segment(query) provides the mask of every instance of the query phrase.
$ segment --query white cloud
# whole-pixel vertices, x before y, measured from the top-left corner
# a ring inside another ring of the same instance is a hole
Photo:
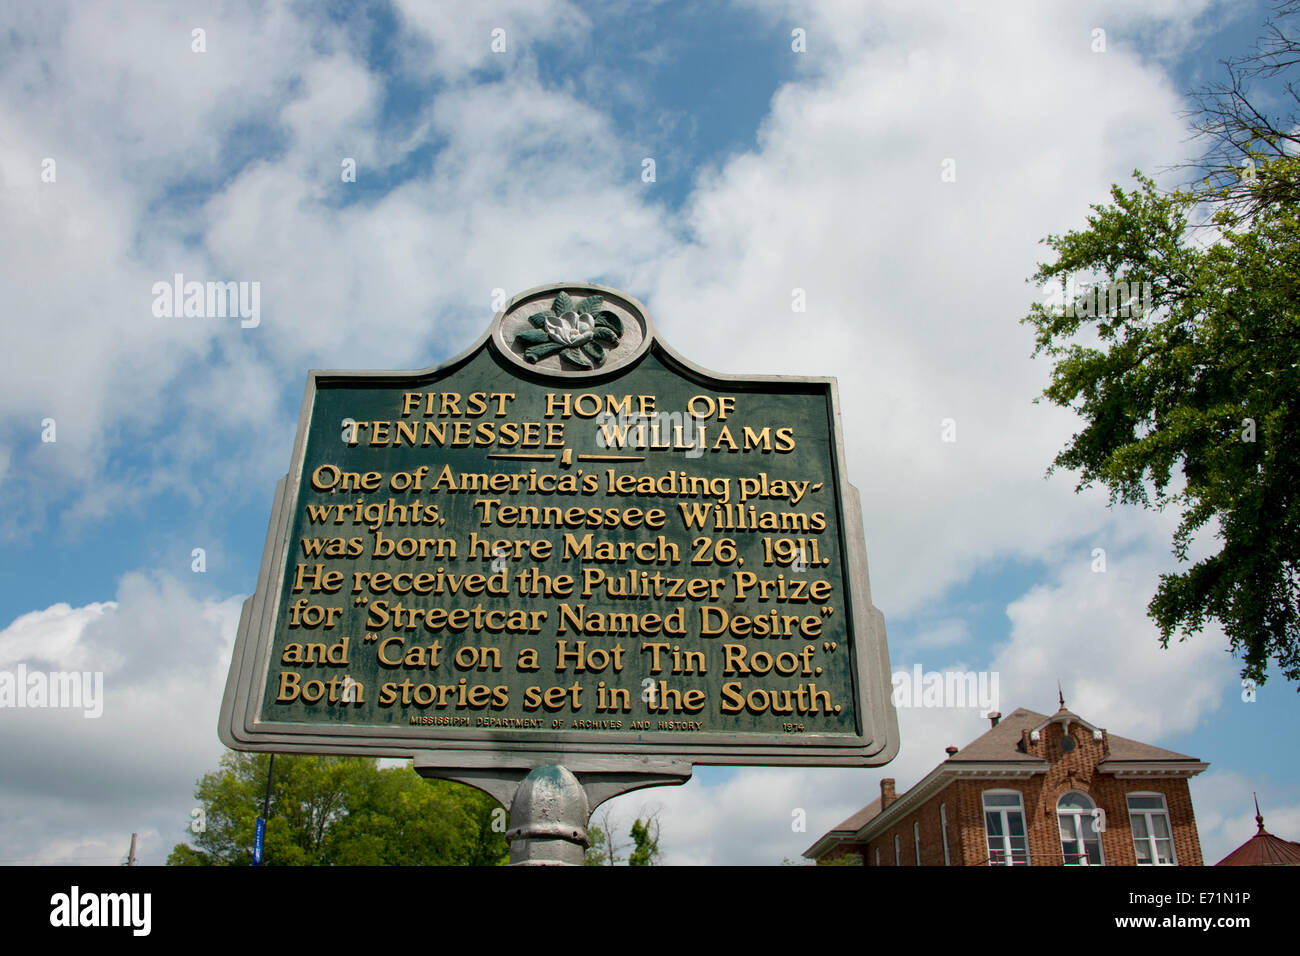
[[[78,709],[7,708],[0,723],[0,748],[5,754],[6,772],[0,786],[7,856],[44,862],[90,859],[111,851],[123,854],[131,831],[149,835],[139,852],[143,862],[161,863],[174,844],[181,841],[196,779],[215,767],[222,749],[216,737],[218,711],[242,598],[199,599],[173,578],[124,575],[115,600],[72,609],[64,603],[20,617],[0,632],[0,659],[6,670],[95,672],[103,672],[103,714],[89,719]]]
[[[80,644],[81,635],[89,624],[116,610],[115,602],[91,603],[75,609],[63,602],[43,610],[30,612],[15,619],[0,635],[0,664],[10,666],[26,662],[55,665],[65,669],[88,669],[90,655]]]
[[[1070,709],[1122,736],[1154,744],[1171,735],[1191,731],[1208,719],[1238,687],[1236,664],[1227,653],[1223,632],[1214,624],[1188,641],[1171,640],[1167,650],[1159,645],[1157,628],[1146,616],[1146,607],[1164,562],[1150,548],[1110,553],[1106,572],[1094,572],[1090,551],[1080,549],[1077,557],[1054,568],[1051,583],[1038,585],[1007,607],[1012,626],[1009,640],[995,649],[992,667],[1000,673],[1003,701],[1039,698],[1061,680]]]
[[[9,344],[17,372],[0,384],[0,406],[16,435],[29,506],[39,508],[101,468],[109,454],[149,441],[150,479],[109,475],[121,506],[167,491],[185,493],[195,469],[232,441],[249,453],[206,476],[259,493],[281,470],[304,367],[403,367],[456,353],[483,329],[493,288],[514,292],[558,276],[612,276],[636,293],[644,290],[669,341],[717,369],[839,375],[851,477],[862,490],[877,601],[890,616],[908,613],[994,559],[1045,557],[1102,520],[1097,497],[1075,497],[1068,476],[1040,478],[1074,423],[1070,414],[1032,404],[1047,371],[1029,360],[1030,336],[1017,322],[1033,294],[1022,282],[1041,252],[1037,239],[1075,220],[1136,164],[1150,169],[1182,154],[1181,106],[1164,73],[1119,48],[1101,60],[1063,35],[1066,15],[1045,7],[1022,11],[1012,30],[973,5],[925,15],[909,6],[828,5],[785,10],[819,36],[802,79],[777,92],[756,149],[702,175],[684,214],[691,241],[673,243],[674,222],[622,157],[610,118],[570,93],[542,86],[526,48],[503,60],[489,51],[491,23],[536,40],[585,43],[586,17],[568,5],[507,4],[462,18],[412,4],[402,17],[438,54],[417,70],[447,79],[501,60],[488,81],[444,86],[396,142],[375,127],[381,87],[335,29],[277,14],[265,25],[240,12],[209,25],[209,54],[175,51],[130,68],[130,46],[90,45],[95,15],[71,8],[72,28],[38,30],[103,86],[113,74],[135,125],[146,115],[167,131],[104,137],[104,107],[79,78],[28,103],[11,97],[4,166],[25,172],[32,185],[4,193],[15,226],[0,251],[27,282],[6,291],[19,314],[61,316],[59,331],[32,325]],[[185,223],[151,219],[158,186],[136,172],[160,151],[172,165],[163,182],[218,175],[220,159],[187,144],[220,142],[241,121],[281,129],[285,148],[233,173]],[[179,273],[262,282],[263,325],[246,331],[218,320],[154,320],[146,311],[151,283]],[[340,156],[357,157],[363,182],[430,141],[441,144],[430,169],[379,199],[341,205]],[[34,183],[35,159],[46,147],[69,157],[57,187]],[[36,43],[10,65],[11,77],[31,75],[50,53]],[[60,421],[60,443],[39,449],[35,423],[48,414]],[[1089,136],[1059,103],[1067,96],[1089,103]],[[112,502],[89,497],[69,518],[103,516]],[[179,19],[148,27],[165,51]],[[808,313],[790,312],[791,288],[807,291]],[[940,182],[940,161],[957,159],[958,182]],[[940,421],[955,418],[958,442],[940,441]],[[71,220],[85,237],[69,259]],[[85,134],[73,142],[51,119]],[[184,238],[198,224],[198,246]]]
[[[12,44],[0,76],[0,213],[7,220],[0,247],[8,267],[0,286],[16,322],[5,342],[11,370],[0,383],[1,424],[14,438],[21,506],[5,513],[8,534],[19,535],[92,481],[113,495],[83,494],[62,516],[65,521],[101,518],[163,493],[188,494],[200,468],[206,484],[258,495],[284,469],[283,434],[291,426],[306,367],[415,367],[448,357],[477,337],[490,314],[492,289],[520,290],[559,274],[586,276],[649,260],[667,242],[664,228],[607,145],[614,138],[608,118],[567,93],[542,87],[529,49],[538,42],[579,40],[588,22],[571,4],[511,3],[462,13],[409,4],[407,50],[432,44],[434,57],[404,59],[407,81],[457,81],[431,96],[410,125],[380,130],[385,80],[362,65],[342,28],[289,13],[230,7],[203,17],[208,53],[190,52],[191,16],[165,7],[116,10],[115,43],[105,43],[104,10],[56,6],[25,24],[25,42]],[[244,330],[233,320],[153,317],[152,285],[179,273],[190,279],[259,281],[263,324]],[[346,204],[358,187],[340,180],[342,158],[357,159],[359,184],[374,180],[435,144],[432,167],[384,196]],[[510,56],[490,53],[490,29],[499,22],[509,30]],[[121,474],[123,452],[148,458],[148,476]],[[58,422],[58,443],[40,445],[38,423],[47,416]],[[489,83],[463,83],[467,70],[501,64]],[[39,183],[40,158],[57,159],[58,182]],[[56,59],[78,69],[55,71],[56,82],[31,84]],[[194,210],[170,192],[177,186],[204,199]],[[235,445],[247,454],[213,456]],[[251,148],[259,159],[240,167]]]
[[[960,619],[944,619],[926,627],[906,644],[910,651],[948,648],[966,642],[970,637],[970,629],[966,622]]]
[[[1031,403],[1046,382],[1047,365],[1031,361],[1032,335],[1019,324],[1036,292],[1023,283],[1044,253],[1039,238],[1082,223],[1082,215],[1135,167],[1153,170],[1185,155],[1181,101],[1165,74],[1119,48],[1099,59],[1063,29],[1078,18],[1050,5],[1022,6],[1013,20],[992,17],[984,5],[948,5],[928,12],[911,5],[846,5],[781,8],[791,23],[809,23],[812,77],[779,89],[759,136],[760,147],[702,175],[687,212],[692,240],[673,252],[654,281],[649,303],[670,341],[708,367],[762,373],[835,374],[839,379],[850,475],[862,490],[875,597],[887,615],[907,614],[988,563],[1003,558],[1054,558],[1067,541],[1104,521],[1100,495],[1075,496],[1068,474],[1044,482],[1043,473],[1076,426],[1072,414]],[[957,182],[941,182],[941,162],[956,159]],[[806,291],[807,313],[791,312],[794,288]],[[941,441],[941,422],[955,419],[957,442]],[[1064,102],[1088,104],[1084,126]]]
[[[5,513],[11,534],[40,519],[42,511],[74,489],[85,491],[93,479],[113,484],[102,472],[110,454],[141,451],[155,458],[152,477],[119,505],[174,487],[179,479],[168,457],[168,435],[183,434],[185,424],[169,417],[170,398],[205,358],[214,340],[232,331],[217,320],[166,320],[151,316],[152,284],[177,272],[213,279],[208,254],[191,243],[192,217],[163,201],[171,188],[219,181],[229,173],[222,146],[241,123],[243,136],[274,118],[273,107],[300,66],[313,57],[312,40],[328,45],[329,29],[314,30],[277,8],[259,12],[233,5],[201,18],[207,33],[207,53],[191,52],[192,15],[165,3],[117,8],[48,4],[21,14],[21,28],[7,34],[0,63],[0,178],[10,187],[0,191],[0,253],[7,265],[0,284],[12,322],[6,325],[6,374],[0,384],[1,425],[13,440],[20,506]],[[39,444],[39,422],[48,416],[57,422],[58,442]],[[55,160],[56,181],[40,182],[41,161]],[[103,514],[90,507],[76,516]]]
[[[540,41],[562,42],[573,46],[568,56],[579,55],[590,31],[590,21],[576,5],[562,0],[497,0],[493,3],[458,6],[425,3],[418,0],[399,0],[397,7],[405,23],[413,29],[422,43],[410,38],[405,63],[408,69],[429,71],[449,80],[459,80],[475,69],[505,68],[512,60],[535,57],[533,46]]]
[[[1143,60],[1126,40],[1140,30],[1180,47],[1223,5],[1019,5],[1009,18],[982,4],[761,4],[776,29],[806,24],[810,47],[774,100],[755,149],[702,172],[679,220],[625,164],[610,115],[538,80],[535,44],[560,41],[578,54],[593,38],[586,15],[568,3],[517,3],[465,13],[402,2],[401,69],[437,90],[410,124],[389,132],[375,122],[384,92],[339,27],[299,19],[290,8],[223,8],[200,25],[166,3],[113,9],[50,5],[5,12],[13,33],[0,58],[0,252],[7,309],[6,374],[0,382],[1,465],[17,501],[33,513],[81,491],[65,520],[116,514],[166,491],[185,490],[190,470],[203,466],[220,494],[267,494],[265,482],[282,472],[305,367],[410,367],[461,351],[485,327],[493,288],[511,293],[559,277],[605,277],[647,300],[669,342],[700,364],[721,370],[839,376],[851,479],[862,489],[876,603],[891,617],[917,612],[973,573],[1014,557],[1049,564],[1051,578],[1011,605],[1011,638],[994,655],[1005,706],[1041,707],[1061,675],[1073,708],[1124,735],[1150,741],[1191,729],[1216,706],[1234,671],[1215,632],[1161,653],[1143,611],[1162,562],[1146,538],[1168,528],[1153,516],[1108,516],[1098,495],[1074,496],[1070,476],[1040,477],[1076,425],[1071,415],[1031,403],[1047,377],[1019,320],[1035,293],[1022,282],[1044,252],[1037,239],[1070,228],[1136,165],[1148,171],[1185,158],[1182,102],[1161,65]],[[0,793],[17,819],[36,820],[37,794],[67,793],[68,809],[30,831],[26,850],[71,854],[122,842],[86,829],[141,829],[131,801],[144,799],[163,834],[218,750],[213,729],[238,603],[198,600],[174,580],[126,576],[116,602],[33,611],[0,633],[0,653],[54,654],[70,668],[94,657],[113,676],[105,715],[87,735],[67,714],[27,714],[3,727],[27,776]],[[665,803],[665,845],[679,862],[779,862],[874,796],[885,774],[908,786],[986,725],[974,712],[903,711],[901,756],[884,771],[740,770],[724,783],[622,797]],[[259,329],[149,316],[151,283],[174,274],[262,281],[264,318]],[[346,203],[337,163],[353,155],[363,182],[438,144],[427,169],[381,198]],[[249,166],[227,168],[235,131],[278,141]],[[1104,576],[1067,550],[1096,537],[1115,556]],[[205,183],[198,208],[160,201],[178,183]],[[125,810],[111,820],[82,794],[90,780]],[[961,630],[939,623],[915,646],[956,647]],[[1112,43],[1104,57],[1088,49],[1093,22],[1104,23]],[[58,158],[58,185],[38,182],[41,157]],[[491,28],[506,27],[511,55],[490,52]],[[41,446],[38,422],[56,417],[59,443]],[[189,52],[192,26],[208,29],[208,54]],[[138,454],[147,476],[116,465],[120,453]],[[809,810],[808,833],[789,830],[794,807]],[[958,442],[940,442],[940,422],[956,419]],[[806,290],[808,312],[791,312],[792,288]],[[940,181],[943,159],[957,160],[957,182]]]
[[[1293,787],[1287,788],[1263,775],[1248,777],[1238,772],[1213,768],[1191,780],[1190,785],[1204,864],[1212,866],[1256,834],[1254,794],[1258,794],[1266,830],[1275,836],[1292,841],[1300,841],[1300,796]]]

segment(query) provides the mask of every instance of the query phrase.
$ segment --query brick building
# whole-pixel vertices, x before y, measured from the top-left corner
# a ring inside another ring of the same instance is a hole
[[[1067,710],[1062,699],[1060,710],[1051,717],[1020,708],[1003,719],[991,714],[993,728],[960,750],[950,746],[948,758],[907,792],[896,796],[893,778],[881,780],[881,796],[817,840],[803,855],[822,863],[845,857],[868,866],[1093,865],[1204,865],[1187,780],[1209,766],[1194,758],[1108,733]]]

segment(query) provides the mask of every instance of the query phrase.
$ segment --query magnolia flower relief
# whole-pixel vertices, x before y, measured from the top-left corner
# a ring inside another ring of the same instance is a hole
[[[537,312],[528,317],[534,328],[517,333],[515,342],[525,347],[523,353],[527,361],[534,363],[556,353],[568,364],[591,370],[603,364],[606,346],[617,346],[624,331],[621,319],[613,312],[601,309],[603,298],[597,295],[587,297],[575,305],[569,293],[559,292],[549,312]]]

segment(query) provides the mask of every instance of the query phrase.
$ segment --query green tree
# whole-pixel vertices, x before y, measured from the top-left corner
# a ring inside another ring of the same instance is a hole
[[[657,812],[644,819],[638,817],[634,822],[630,831],[633,847],[628,859],[628,866],[649,866],[657,864],[659,856],[659,824]]]
[[[607,838],[604,830],[600,826],[590,825],[588,829],[588,836],[590,843],[584,854],[584,866],[601,866],[608,865],[609,857],[607,850]]]
[[[264,846],[264,861],[269,865],[494,865],[505,861],[507,850],[500,808],[488,796],[463,785],[421,778],[408,766],[382,770],[372,758],[277,755]],[[255,824],[265,792],[269,755],[227,752],[218,770],[205,774],[197,783],[195,795],[204,812],[204,832],[192,835],[193,845],[177,844],[168,859],[169,865],[249,865]]]
[[[1148,607],[1165,647],[1176,630],[1185,638],[1217,618],[1243,663],[1242,675],[1263,684],[1271,658],[1290,680],[1300,679],[1300,453],[1300,230],[1295,203],[1280,198],[1296,194],[1300,164],[1292,155],[1258,162],[1245,184],[1161,195],[1151,180],[1136,173],[1138,189],[1112,188],[1112,204],[1094,207],[1086,229],[1044,239],[1057,258],[1041,265],[1031,281],[1062,284],[1074,277],[1152,284],[1154,309],[1109,310],[1105,295],[1089,310],[1036,305],[1024,321],[1037,329],[1035,355],[1047,354],[1055,363],[1045,398],[1075,410],[1086,422],[1051,466],[1079,470],[1078,490],[1099,482],[1110,490],[1110,501],[1182,509],[1172,548],[1183,563],[1198,532],[1213,529],[1222,547],[1180,573],[1165,573]],[[1219,237],[1211,243],[1191,238],[1188,217],[1218,198],[1219,206],[1210,220]]]
[[[1263,683],[1272,660],[1290,680],[1300,679],[1300,564],[1296,534],[1300,513],[1296,436],[1300,339],[1296,322],[1300,275],[1296,215],[1300,199],[1300,94],[1293,79],[1300,64],[1300,0],[1280,0],[1254,53],[1224,61],[1228,80],[1194,94],[1193,129],[1207,145],[1201,159],[1187,165],[1201,177],[1183,190],[1164,195],[1138,173],[1135,191],[1112,187],[1112,204],[1094,207],[1086,229],[1044,239],[1057,258],[1040,266],[1032,281],[1063,283],[1074,277],[1153,284],[1155,311],[1123,316],[1101,307],[1086,313],[1037,305],[1025,320],[1037,329],[1035,352],[1056,360],[1046,398],[1079,413],[1086,424],[1052,464],[1080,471],[1079,489],[1101,482],[1114,501],[1182,509],[1173,552],[1185,564],[1195,535],[1213,529],[1222,547],[1183,572],[1163,575],[1147,610],[1159,627],[1163,646],[1180,630],[1184,640],[1216,618],[1243,662],[1242,675]]]
[[[621,827],[606,806],[601,812],[598,824],[594,816],[587,830],[590,844],[585,854],[584,866],[615,866],[625,861],[622,852],[629,844],[620,841],[617,835]],[[659,860],[659,808],[643,817],[637,817],[630,829],[631,850],[626,859],[629,866],[644,866],[657,864]]]

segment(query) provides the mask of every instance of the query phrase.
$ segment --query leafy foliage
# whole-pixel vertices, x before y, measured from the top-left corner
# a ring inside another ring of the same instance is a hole
[[[612,856],[610,843],[606,831],[601,827],[591,824],[588,828],[589,847],[585,850],[584,861],[584,866],[599,866],[614,865],[615,861]]]
[[[657,817],[653,815],[646,819],[636,818],[629,832],[634,845],[628,860],[628,866],[649,866],[657,864],[660,851],[658,843],[659,835],[659,825]]]
[[[262,860],[268,865],[498,865],[508,856],[503,826],[493,827],[496,802],[470,787],[439,780],[425,780],[408,767],[381,769],[375,759],[277,755]],[[168,865],[249,865],[255,824],[265,793],[268,755],[227,752],[218,770],[205,774],[197,783],[195,795],[207,814],[205,831],[192,837],[194,845],[177,844],[168,859]]]
[[[1101,482],[1114,501],[1182,509],[1173,551],[1184,563],[1197,532],[1216,526],[1221,550],[1180,573],[1164,574],[1148,608],[1166,647],[1175,630],[1191,636],[1216,618],[1244,663],[1242,674],[1263,684],[1270,658],[1290,680],[1300,679],[1300,228],[1296,204],[1276,197],[1300,194],[1300,159],[1284,156],[1260,163],[1243,206],[1239,183],[1220,191],[1221,206],[1211,220],[1221,237],[1208,247],[1189,238],[1188,216],[1208,198],[1204,192],[1159,193],[1151,180],[1135,173],[1138,189],[1112,188],[1112,204],[1094,207],[1086,229],[1044,239],[1057,258],[1040,266],[1031,281],[1042,283],[1096,275],[1153,285],[1155,309],[1151,313],[1080,315],[1037,303],[1024,321],[1036,329],[1035,355],[1045,354],[1056,362],[1045,398],[1076,411],[1087,424],[1056,457],[1053,466],[1079,470],[1078,490]]]
[[[622,825],[616,822],[609,808],[601,808],[598,826],[594,818],[587,831],[590,843],[585,855],[584,866],[614,866],[625,862],[631,866],[656,865],[659,861],[660,808],[656,808],[642,817],[638,815],[628,832],[631,838],[631,851],[625,859],[623,852],[629,845],[618,838]]]

